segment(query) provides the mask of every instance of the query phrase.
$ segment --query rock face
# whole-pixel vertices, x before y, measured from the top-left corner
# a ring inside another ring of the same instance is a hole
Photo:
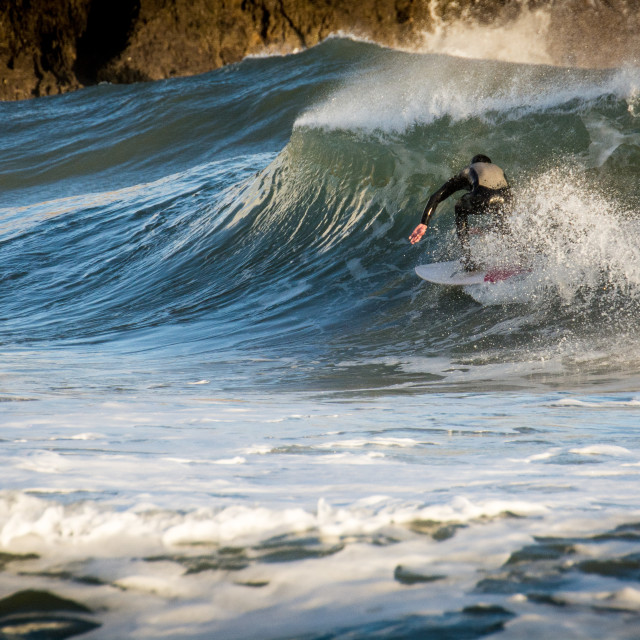
[[[515,20],[525,12],[542,11],[549,14],[548,48],[555,62],[585,66],[611,66],[637,57],[640,52],[640,0],[361,0],[355,3],[348,0],[63,0],[0,0],[0,99],[11,100],[61,93],[103,81],[124,83],[200,73],[240,60],[247,55],[272,52],[287,53],[314,45],[333,33],[343,32],[406,49],[423,50],[423,35],[462,22],[472,25],[503,25]]]

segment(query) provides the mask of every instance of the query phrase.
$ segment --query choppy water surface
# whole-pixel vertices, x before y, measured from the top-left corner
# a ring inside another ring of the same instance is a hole
[[[639,395],[640,230],[636,187],[640,158],[640,74],[636,68],[590,71],[402,53],[337,38],[299,55],[250,60],[200,77],[124,87],[102,86],[55,98],[0,105],[2,123],[0,238],[0,392],[2,453],[0,505],[0,632],[10,638],[135,637],[319,638],[635,637],[640,609],[637,477],[640,470]],[[484,236],[474,250],[494,265],[526,260],[530,271],[516,282],[451,291],[417,280],[414,265],[457,256],[450,203],[439,212],[426,240],[415,248],[406,242],[430,192],[481,151],[505,168],[518,198],[509,239]]]

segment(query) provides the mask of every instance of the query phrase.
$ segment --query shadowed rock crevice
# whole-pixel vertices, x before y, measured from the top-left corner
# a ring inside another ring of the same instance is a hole
[[[86,29],[77,42],[76,49],[76,59],[73,69],[79,82],[85,85],[94,84],[103,80],[114,80],[114,75],[109,73],[108,64],[126,48],[140,11],[140,0],[93,0],[87,18]],[[117,76],[120,82],[129,82],[144,79],[142,74],[128,75],[121,69]]]

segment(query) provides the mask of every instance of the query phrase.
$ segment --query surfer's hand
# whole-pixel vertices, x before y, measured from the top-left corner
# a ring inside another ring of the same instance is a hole
[[[419,224],[412,233],[409,239],[412,245],[415,244],[421,240],[427,230],[427,226],[424,224]]]

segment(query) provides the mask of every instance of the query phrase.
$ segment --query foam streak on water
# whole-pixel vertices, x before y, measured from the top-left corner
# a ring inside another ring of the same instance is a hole
[[[395,397],[343,402],[297,395],[245,402],[232,398],[167,403],[119,401],[90,404],[71,400],[55,402],[55,417],[44,418],[49,403],[13,403],[3,415],[4,453],[0,502],[0,543],[9,560],[0,584],[7,590],[47,589],[55,583],[58,593],[101,611],[95,615],[104,626],[93,637],[113,637],[113,633],[208,637],[214,632],[230,637],[250,637],[259,617],[267,616],[271,637],[333,633],[338,627],[361,629],[409,614],[423,616],[422,630],[439,627],[429,615],[481,605],[502,608],[509,638],[526,632],[532,614],[543,627],[573,628],[605,604],[613,611],[634,607],[634,588],[625,582],[640,516],[634,490],[640,471],[640,440],[635,432],[621,435],[640,404],[634,396],[587,397],[550,394],[545,396],[501,395],[432,395],[399,402]],[[612,627],[623,638],[627,624],[622,616]],[[544,603],[544,598],[567,602],[562,611]]]

